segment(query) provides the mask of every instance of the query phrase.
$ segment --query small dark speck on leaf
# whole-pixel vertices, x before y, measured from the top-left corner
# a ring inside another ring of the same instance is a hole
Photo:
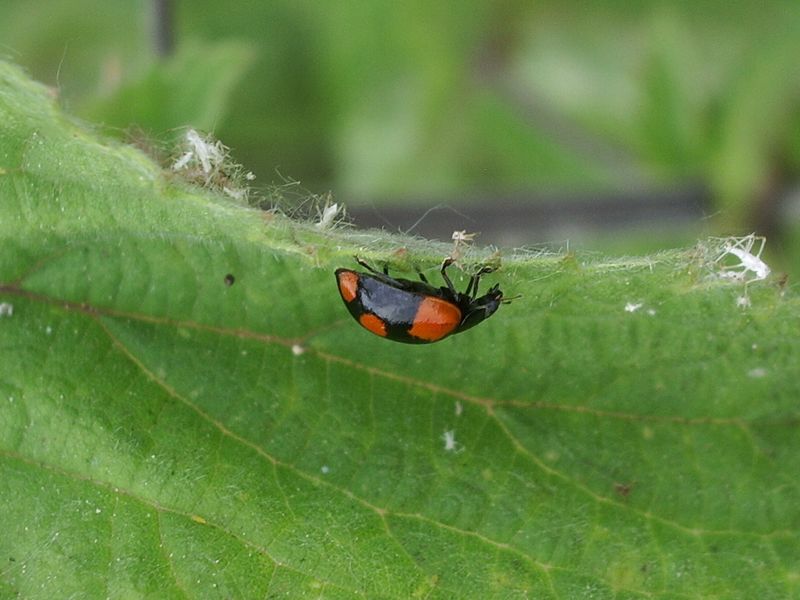
[[[235,281],[235,279],[234,275],[229,273],[225,276],[224,281],[225,285],[229,287],[233,285]]]
[[[620,496],[624,497],[628,497],[633,487],[633,483],[614,483],[614,489]]]

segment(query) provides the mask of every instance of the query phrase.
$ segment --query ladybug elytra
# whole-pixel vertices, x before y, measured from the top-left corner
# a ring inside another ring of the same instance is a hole
[[[344,268],[337,269],[335,273],[340,294],[351,315],[366,329],[376,335],[398,342],[420,344],[436,342],[450,335],[462,332],[485,320],[495,313],[503,301],[503,294],[498,285],[494,285],[482,296],[478,297],[478,287],[481,276],[494,270],[489,267],[483,267],[471,277],[466,289],[463,293],[456,290],[446,271],[453,261],[450,257],[444,261],[440,272],[446,286],[437,288],[431,285],[423,274],[419,272],[420,282],[389,276],[387,267],[381,273],[356,256],[357,262],[369,272],[360,272]]]

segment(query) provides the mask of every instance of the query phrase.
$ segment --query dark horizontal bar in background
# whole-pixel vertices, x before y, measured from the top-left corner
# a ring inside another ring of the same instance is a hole
[[[349,204],[347,211],[356,226],[363,228],[379,228],[410,233],[428,238],[449,241],[453,231],[480,232],[481,244],[509,245],[534,243],[541,240],[579,232],[599,232],[635,228],[651,228],[695,223],[711,213],[710,195],[706,189],[699,186],[645,192],[620,193],[587,197],[512,195],[477,198],[452,203],[432,201],[427,209],[417,199],[406,203],[394,202],[370,206]]]

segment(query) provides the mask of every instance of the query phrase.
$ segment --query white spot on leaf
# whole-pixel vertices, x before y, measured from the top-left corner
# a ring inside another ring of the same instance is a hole
[[[455,430],[448,430],[443,432],[441,438],[444,442],[444,450],[448,452],[460,452],[464,450],[464,447],[455,440]]]

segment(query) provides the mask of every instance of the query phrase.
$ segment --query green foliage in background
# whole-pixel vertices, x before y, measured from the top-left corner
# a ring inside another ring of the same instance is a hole
[[[372,232],[326,230],[248,209],[182,184],[134,149],[99,138],[56,110],[48,91],[7,64],[0,64],[0,562],[0,597],[395,598],[788,598],[800,594],[800,441],[798,425],[800,303],[792,289],[772,280],[744,285],[719,278],[712,246],[631,260],[530,252],[503,257],[503,269],[489,278],[518,298],[479,327],[431,346],[396,345],[361,331],[341,304],[331,271],[360,255],[424,267],[431,277],[447,248]]]
[[[235,86],[239,85],[253,59],[252,48],[236,43],[218,43],[214,44],[185,44],[178,54],[165,61],[156,63],[136,81],[126,81],[111,93],[100,98],[86,112],[98,122],[128,127],[133,126],[146,131],[168,134],[167,140],[173,139],[189,125],[205,130],[213,130],[218,122],[222,122],[231,106],[231,95]]]
[[[416,198],[423,202],[523,190],[564,190],[580,194],[636,189],[646,190],[699,182],[712,188],[726,225],[744,229],[760,196],[777,193],[800,173],[800,77],[794,61],[800,52],[800,11],[795,0],[764,2],[608,2],[572,7],[563,3],[471,0],[411,4],[377,0],[371,3],[288,1],[234,5],[211,2],[176,3],[178,54],[160,63],[152,54],[148,23],[149,2],[108,1],[99,12],[94,1],[73,0],[52,6],[8,0],[0,27],[6,50],[44,80],[58,87],[66,102],[84,117],[126,131],[133,125],[161,138],[184,126],[212,128],[264,182],[287,177],[358,199]]]

